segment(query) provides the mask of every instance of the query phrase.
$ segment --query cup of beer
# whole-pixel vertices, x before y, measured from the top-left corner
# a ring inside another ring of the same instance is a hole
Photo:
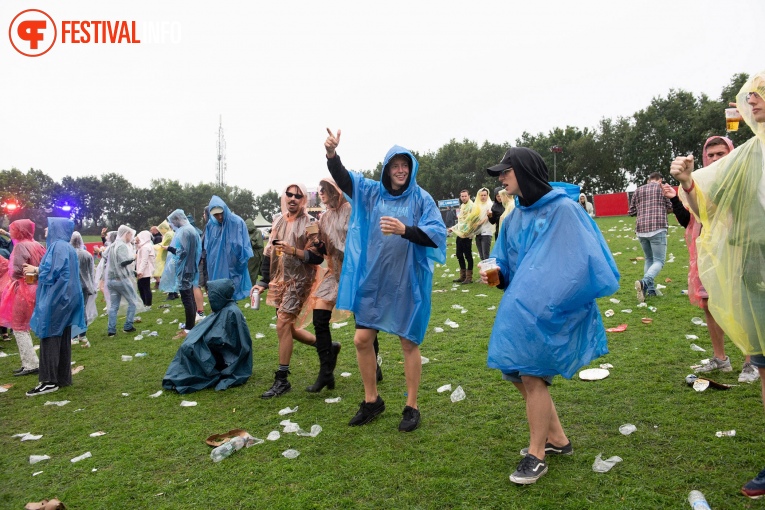
[[[726,130],[729,132],[734,132],[738,130],[740,122],[743,122],[743,118],[737,108],[725,108],[726,126]]]
[[[36,284],[38,281],[38,274],[35,272],[29,272],[25,273],[25,283],[30,284]]]
[[[272,245],[275,251],[276,256],[281,257],[283,252],[283,248],[280,243],[282,242],[278,240],[273,240]]]
[[[313,222],[307,226],[305,230],[306,234],[307,235],[311,235],[318,234],[319,230],[319,227],[317,222]]]
[[[494,287],[498,286],[500,282],[499,277],[499,267],[496,262],[496,258],[489,258],[479,262],[478,266],[486,275],[488,285]]]

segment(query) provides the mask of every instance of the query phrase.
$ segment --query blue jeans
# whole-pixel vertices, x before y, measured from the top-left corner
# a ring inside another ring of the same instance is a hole
[[[116,333],[117,314],[119,309],[121,298],[124,297],[128,305],[126,320],[123,329],[128,330],[133,329],[133,321],[135,316],[137,296],[132,285],[126,282],[120,281],[109,281],[107,287],[110,294],[110,306],[108,316],[108,333]]]
[[[665,262],[667,242],[666,231],[662,231],[651,237],[638,237],[640,242],[645,256],[644,271],[644,276],[642,280],[644,284],[646,292],[655,292],[654,280],[663,267]]]

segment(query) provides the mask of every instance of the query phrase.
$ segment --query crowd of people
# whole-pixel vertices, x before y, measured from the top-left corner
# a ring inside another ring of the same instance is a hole
[[[418,398],[422,367],[421,347],[430,319],[434,263],[445,264],[447,234],[454,233],[460,273],[455,284],[474,284],[473,238],[481,261],[493,260],[502,294],[489,341],[487,364],[515,386],[525,401],[530,440],[510,481],[522,485],[534,483],[548,471],[547,455],[572,455],[573,446],[562,425],[549,390],[556,374],[568,378],[608,351],[606,334],[596,300],[618,290],[620,275],[606,241],[593,220],[594,210],[584,193],[571,196],[570,185],[549,182],[549,172],[539,153],[523,147],[510,148],[499,163],[486,170],[501,183],[494,191],[481,187],[472,201],[469,189],[461,190],[459,211],[448,229],[432,197],[417,184],[418,162],[412,151],[394,145],[385,156],[379,181],[346,169],[337,152],[342,132],[327,130],[325,156],[329,176],[319,180],[319,195],[325,211],[317,218],[309,214],[307,187],[292,181],[281,191],[281,213],[274,218],[267,243],[254,224],[235,215],[221,198],[214,195],[205,211],[203,231],[179,208],[160,224],[138,233],[128,225],[104,233],[97,268],[70,219],[48,218],[45,248],[33,240],[34,222],[19,219],[9,225],[8,258],[0,258],[0,326],[13,330],[22,360],[16,375],[39,374],[39,384],[26,395],[42,395],[71,384],[71,338],[83,336],[96,316],[95,294],[102,289],[108,308],[107,336],[116,336],[119,308],[125,302],[124,332],[133,332],[136,309],[152,306],[151,282],[171,300],[180,297],[186,320],[175,339],[184,339],[161,384],[180,393],[212,387],[223,389],[246,382],[252,373],[252,343],[246,321],[235,302],[266,294],[266,304],[276,308],[277,362],[273,383],[260,397],[267,400],[291,391],[290,366],[295,340],[316,349],[320,368],[315,381],[305,389],[314,393],[335,387],[334,371],[342,345],[332,339],[330,323],[339,314],[353,313],[355,321],[354,345],[365,396],[348,425],[365,426],[387,410],[377,386],[383,375],[377,360],[379,331],[399,337],[407,391],[398,430],[411,433],[422,424]],[[657,171],[633,194],[629,213],[636,216],[636,234],[645,254],[644,276],[634,283],[639,302],[660,296],[655,281],[666,260],[667,213],[673,213],[685,229],[689,256],[688,292],[691,302],[705,310],[715,357],[698,372],[732,371],[723,341],[726,334],[747,357],[738,381],[765,383],[765,157],[765,72],[752,77],[738,93],[736,104],[755,136],[737,148],[724,136],[710,137],[703,146],[703,168],[695,171],[692,156],[677,157],[668,171],[681,185],[677,192]],[[741,490],[751,498],[765,496],[765,468]],[[207,291],[213,313],[204,317],[203,289]],[[480,265],[480,282],[492,285],[486,266]],[[35,354],[30,330],[40,339],[40,358]],[[560,267],[566,267],[567,279],[558,278]]]

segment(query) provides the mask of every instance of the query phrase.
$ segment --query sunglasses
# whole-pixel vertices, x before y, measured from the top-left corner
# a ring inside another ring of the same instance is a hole
[[[300,200],[304,198],[304,195],[297,193],[298,194],[294,194],[288,191],[285,192],[285,193],[288,198],[295,198],[298,200]]]
[[[323,187],[318,189],[319,193],[323,194],[325,193],[325,189]]]

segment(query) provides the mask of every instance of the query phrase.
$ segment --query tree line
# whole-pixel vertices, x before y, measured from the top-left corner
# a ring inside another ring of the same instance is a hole
[[[725,134],[724,110],[748,78],[745,73],[734,75],[715,100],[704,94],[696,96],[687,91],[671,89],[667,95],[654,97],[649,105],[628,117],[603,118],[595,128],[557,127],[546,133],[532,134],[524,131],[513,145],[533,148],[544,158],[552,175],[554,168],[557,180],[578,184],[588,195],[623,191],[630,183],[643,184],[651,172],[658,171],[667,175],[670,163],[678,155],[693,154],[699,163],[703,141],[709,136]],[[234,186],[223,187],[213,183],[183,184],[176,180],[153,179],[148,188],[137,187],[116,172],[98,176],[64,177],[59,184],[39,169],[30,169],[26,173],[14,168],[0,171],[0,205],[15,201],[22,206],[15,211],[5,210],[4,223],[22,218],[31,218],[39,225],[44,225],[46,216],[68,216],[74,219],[77,229],[85,234],[97,234],[103,226],[112,229],[121,224],[128,224],[139,229],[162,222],[168,213],[166,204],[175,204],[191,215],[201,224],[203,209],[213,195],[219,195],[234,212],[244,218],[254,217],[259,213],[270,222],[280,209],[278,193],[272,189],[256,197],[250,190]],[[460,189],[469,189],[473,195],[480,187],[495,188],[498,182],[486,174],[485,168],[497,163],[512,144],[508,142],[497,144],[486,141],[481,144],[467,139],[460,142],[453,139],[437,150],[415,155],[419,162],[418,183],[437,200],[458,197]],[[728,134],[738,146],[753,135],[743,123],[740,131]],[[380,161],[374,170],[364,171],[367,176],[378,180],[383,167]],[[557,146],[563,151],[554,154],[550,149]]]

